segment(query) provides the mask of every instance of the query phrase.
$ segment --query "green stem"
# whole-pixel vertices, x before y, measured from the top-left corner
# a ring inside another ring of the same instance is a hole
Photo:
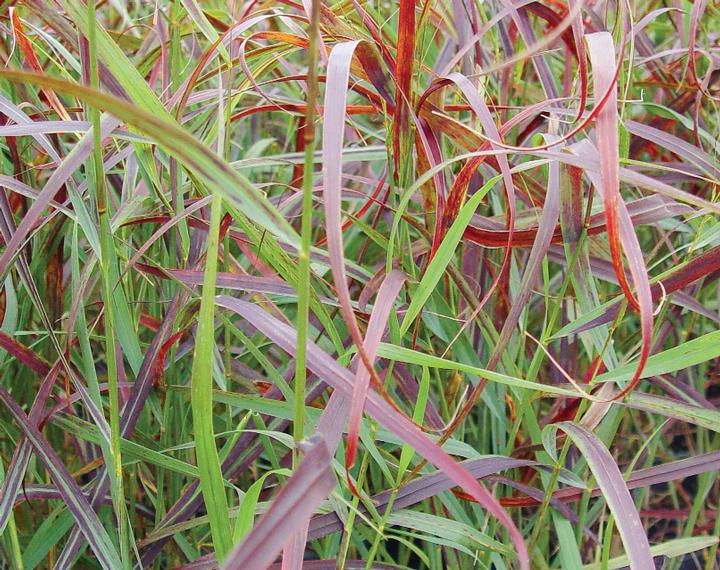
[[[111,493],[117,519],[122,563],[125,568],[131,568],[127,519],[123,483],[121,448],[120,407],[119,398],[114,309],[113,304],[113,287],[110,266],[114,259],[114,241],[107,206],[107,191],[104,181],[100,113],[96,108],[92,107],[88,109],[93,130],[93,141],[92,168],[94,175],[95,196],[100,228],[100,245],[105,337],[105,352],[106,356],[110,422],[110,466]],[[96,50],[96,27],[91,25],[88,34],[88,49],[90,72],[90,84],[93,89],[99,90],[99,71]],[[95,22],[95,0],[89,0],[88,5],[88,21]]]
[[[309,325],[308,321],[310,293],[310,245],[312,229],[312,198],[315,142],[315,110],[318,91],[317,62],[319,27],[319,0],[312,0],[309,28],[310,41],[308,63],[306,111],[304,133],[305,143],[301,232],[301,241],[299,254],[298,281],[297,348],[295,366],[294,413],[293,436],[295,441],[301,441],[304,436],[305,397],[306,385],[306,348]]]

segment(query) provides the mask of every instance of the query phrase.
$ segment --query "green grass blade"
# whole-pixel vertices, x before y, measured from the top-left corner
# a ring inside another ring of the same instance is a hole
[[[213,385],[213,361],[215,346],[215,293],[219,230],[222,211],[222,199],[214,195],[211,205],[211,218],[206,257],[205,273],[198,322],[191,381],[191,398],[193,425],[195,435],[197,464],[200,477],[200,485],[210,522],[211,532],[217,558],[222,561],[232,548],[232,538],[228,505],[224,481],[214,436],[212,391]]]

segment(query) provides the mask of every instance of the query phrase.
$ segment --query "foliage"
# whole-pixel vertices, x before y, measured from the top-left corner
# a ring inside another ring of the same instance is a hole
[[[452,0],[441,2],[203,1],[123,2],[25,0],[22,4],[3,2],[0,96],[0,567],[15,568],[602,568],[717,567],[720,530],[719,291],[720,262],[717,7],[707,2],[524,2]]]

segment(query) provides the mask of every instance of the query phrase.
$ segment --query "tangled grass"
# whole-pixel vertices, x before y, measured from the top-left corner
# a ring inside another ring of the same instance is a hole
[[[719,534],[720,229],[718,194],[719,13],[707,0],[664,2],[457,0],[434,2],[161,1],[28,0],[1,3],[0,92],[0,568],[498,568],[717,568]]]

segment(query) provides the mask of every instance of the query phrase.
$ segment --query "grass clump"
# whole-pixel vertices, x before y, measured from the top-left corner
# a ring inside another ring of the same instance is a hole
[[[667,6],[651,1],[624,3],[389,2],[175,2],[142,3],[29,0],[4,7],[0,87],[0,568],[548,568],[717,568],[719,533],[720,413],[718,409],[720,235],[718,229],[717,8],[704,1]]]

